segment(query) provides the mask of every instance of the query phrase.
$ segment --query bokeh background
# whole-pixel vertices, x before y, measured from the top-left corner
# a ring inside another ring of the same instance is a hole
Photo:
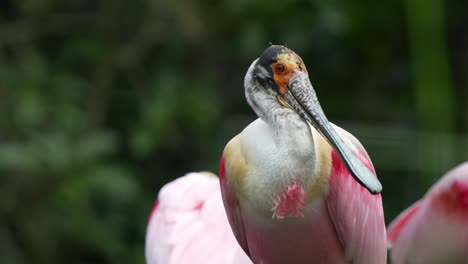
[[[160,187],[165,183],[188,172],[206,170],[216,172],[220,155],[226,142],[256,118],[244,99],[243,78],[248,66],[270,43],[285,44],[303,57],[322,105],[330,120],[351,132],[360,139],[370,154],[384,187],[383,196],[387,222],[421,195],[445,171],[468,158],[468,2],[451,0],[367,1],[273,1],[223,0],[219,1],[161,0],[1,0],[0,5],[0,263],[144,263],[144,236],[147,219]]]

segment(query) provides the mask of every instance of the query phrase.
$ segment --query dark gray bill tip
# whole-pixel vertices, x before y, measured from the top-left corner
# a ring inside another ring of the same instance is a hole
[[[382,190],[382,185],[376,176],[352,153],[351,154],[352,156],[345,158],[341,158],[350,173],[353,177],[357,181],[372,194],[379,194]]]

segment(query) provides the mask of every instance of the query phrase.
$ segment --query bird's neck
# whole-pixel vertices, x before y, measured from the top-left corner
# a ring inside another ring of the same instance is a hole
[[[310,192],[316,184],[317,156],[312,129],[302,117],[294,111],[281,105],[273,95],[267,94],[263,91],[248,91],[247,98],[249,103],[256,113],[268,126],[265,131],[260,129],[256,130],[256,135],[270,138],[270,140],[261,140],[251,144],[269,150],[264,152],[258,149],[251,152],[264,158],[259,162],[262,169],[258,170],[264,172],[257,179],[252,186],[256,186],[252,192],[267,193],[271,194],[268,199],[274,204],[271,208],[275,217],[280,218],[288,216],[301,216],[307,199],[311,198]]]
[[[285,107],[280,104],[274,95],[268,93],[252,86],[246,90],[246,96],[248,102],[259,118],[271,126],[274,132],[275,142],[281,149],[294,152],[298,151],[300,153],[309,150],[309,151],[314,149],[314,144],[311,129],[308,123],[297,113],[291,109]],[[309,155],[309,153],[302,153],[305,155]]]

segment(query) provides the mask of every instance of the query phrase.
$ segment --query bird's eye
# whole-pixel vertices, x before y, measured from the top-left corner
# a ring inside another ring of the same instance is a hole
[[[276,74],[281,74],[285,72],[286,68],[287,67],[283,64],[279,63],[280,64],[276,64],[274,67],[274,70]]]

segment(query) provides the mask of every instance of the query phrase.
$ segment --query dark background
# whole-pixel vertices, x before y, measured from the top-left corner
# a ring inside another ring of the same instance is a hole
[[[161,185],[188,172],[204,170],[217,172],[218,161],[225,144],[256,118],[244,99],[243,78],[248,66],[270,43],[287,45],[304,59],[322,105],[329,119],[357,136],[369,152],[384,187],[383,196],[387,222],[418,197],[447,170],[468,158],[468,28],[468,1],[415,0],[403,1],[272,1],[226,0],[222,1],[118,0],[1,0],[0,5],[0,263],[143,263],[146,220]]]

